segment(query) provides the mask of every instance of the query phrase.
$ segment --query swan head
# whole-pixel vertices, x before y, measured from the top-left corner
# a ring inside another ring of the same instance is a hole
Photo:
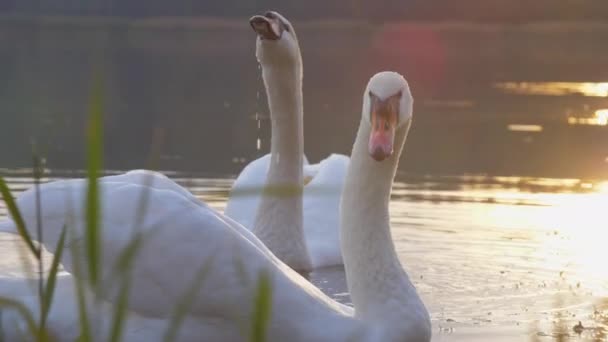
[[[249,22],[252,28],[257,34],[256,51],[256,56],[261,65],[266,65],[270,64],[277,65],[294,65],[301,61],[299,45],[293,26],[287,19],[277,12],[273,11],[269,11],[263,15],[256,15],[250,18]]]
[[[400,128],[409,127],[412,116],[413,99],[407,82],[403,76],[398,73],[389,71],[384,71],[374,75],[369,81],[364,94],[362,116],[363,114],[363,122],[369,126],[370,133],[368,146],[370,156],[377,161],[382,161],[392,155],[394,151],[395,134]]]

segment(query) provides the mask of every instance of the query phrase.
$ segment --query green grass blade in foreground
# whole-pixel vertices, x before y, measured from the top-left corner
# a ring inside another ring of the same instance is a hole
[[[126,313],[127,315],[128,300],[129,296],[131,283],[129,278],[126,274],[122,281],[121,287],[120,289],[115,307],[111,329],[110,340],[112,342],[116,342],[121,341],[121,338],[125,323],[127,318]]]
[[[266,340],[266,331],[271,312],[271,300],[272,292],[270,278],[267,272],[263,271],[259,274],[257,289],[255,294],[253,312],[251,322],[252,322],[250,340],[252,342],[262,342]]]
[[[110,341],[117,342],[120,340],[126,319],[131,282],[130,273],[132,262],[141,246],[143,238],[141,234],[137,234],[130,242],[128,246],[123,250],[118,258],[115,268],[118,272],[117,275],[122,282],[117,302],[115,304],[115,308],[111,330],[111,337]]]
[[[0,297],[0,308],[7,308],[15,310],[24,318],[31,336],[36,336],[38,341],[45,341],[44,335],[39,335],[40,332],[37,327],[35,321],[31,312],[21,303],[15,300],[10,298]]]
[[[70,253],[72,253],[74,279],[76,286],[76,292],[79,315],[80,335],[77,341],[80,342],[87,342],[92,341],[91,325],[87,308],[87,303],[86,292],[83,276],[81,258],[82,252],[78,243],[72,243]]]
[[[45,300],[44,261],[44,256],[42,252],[42,244],[44,240],[42,225],[42,209],[40,187],[40,181],[42,177],[42,169],[40,160],[36,153],[36,148],[34,143],[33,150],[33,170],[34,186],[36,205],[36,239],[39,243],[38,249],[40,253],[37,260],[38,270],[38,274],[37,278],[38,282],[38,296],[40,308],[44,308],[46,298]],[[39,311],[40,317],[40,331],[44,331],[45,321],[43,309]]]
[[[197,272],[194,279],[188,290],[178,301],[175,307],[175,312],[171,315],[171,319],[168,327],[163,339],[164,342],[171,342],[175,340],[180,326],[187,313],[190,309],[198,293],[210,266],[211,266],[213,257],[206,259],[206,261]]]
[[[131,240],[126,248],[122,250],[114,266],[115,276],[122,281],[117,303],[115,304],[115,308],[111,331],[111,341],[114,342],[120,341],[121,334],[124,326],[131,283],[130,272],[135,258],[142,245],[144,237],[143,233],[137,229],[142,225],[148,207],[150,192],[150,187],[154,180],[153,175],[147,175],[144,179],[143,185],[145,185],[139,199],[137,211],[133,224],[133,231],[137,231],[135,235]]]
[[[100,172],[102,168],[103,142],[102,105],[103,100],[102,93],[102,85],[100,81],[96,79],[91,97],[89,120],[87,130],[87,173],[88,183],[86,212],[87,228],[85,233],[86,251],[86,255],[88,263],[89,279],[93,287],[96,288],[98,284],[101,258],[100,239],[101,235],[100,230],[100,216],[101,218],[99,198],[100,194],[98,180]]]
[[[65,237],[67,228],[68,227],[64,226],[55,250],[57,251],[53,258],[49,274],[44,291],[42,306],[40,327],[41,331],[45,329],[46,322],[50,309],[52,305],[56,283],[57,275],[59,270],[60,260],[61,260],[65,243]]]
[[[28,233],[26,228],[25,223],[20,212],[8,187],[4,179],[0,176],[0,192],[12,219],[15,224],[19,234],[37,260],[40,256],[40,249],[35,246],[31,238]]]
[[[91,323],[88,310],[86,289],[82,276],[87,276],[94,292],[98,291],[101,262],[101,250],[100,246],[101,230],[100,220],[101,215],[99,195],[100,196],[98,179],[102,168],[103,140],[102,107],[103,100],[102,91],[102,84],[99,78],[95,78],[91,95],[87,132],[87,177],[88,181],[86,211],[86,228],[84,236],[84,252],[78,243],[72,244],[71,250],[73,263],[74,279],[76,283],[80,328],[81,333],[77,341],[84,342],[92,341]],[[87,271],[84,271],[80,256],[85,255]]]
[[[76,287],[76,294],[79,326],[80,328],[80,335],[77,339],[77,341],[85,342],[92,341],[91,327],[89,317],[89,313],[87,310],[87,300],[85,286],[86,278],[86,274],[83,270],[83,263],[81,259],[83,255],[82,246],[82,242],[80,239],[74,240],[69,239],[79,235],[76,233],[74,219],[75,215],[75,205],[71,196],[67,196],[65,204],[68,215],[65,225],[68,238],[68,244],[65,252],[71,253],[72,263],[72,268],[73,280]]]

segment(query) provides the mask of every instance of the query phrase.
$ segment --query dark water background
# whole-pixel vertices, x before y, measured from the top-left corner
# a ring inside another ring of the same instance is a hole
[[[349,153],[360,115],[362,91],[369,77],[378,70],[391,69],[401,72],[408,78],[415,98],[415,121],[407,145],[402,170],[418,174],[475,174],[594,178],[605,178],[608,173],[608,126],[567,124],[568,115],[591,117],[597,109],[608,108],[608,93],[589,97],[577,92],[556,96],[509,93],[495,86],[501,82],[607,82],[608,24],[575,22],[523,24],[445,23],[416,22],[386,23],[335,21],[294,21],[304,58],[305,143],[307,156],[314,162],[332,152]],[[92,72],[100,69],[105,85],[105,168],[126,169],[146,166],[156,145],[161,153],[157,168],[223,174],[239,172],[244,162],[267,150],[270,134],[267,121],[263,120],[259,130],[255,118],[267,116],[266,101],[254,52],[255,37],[245,18],[232,19],[160,18],[144,19],[86,18],[0,16],[0,166],[12,168],[30,166],[31,144],[34,140],[51,169],[81,168],[84,163],[84,131]],[[543,132],[516,132],[506,129],[509,124],[541,124]],[[262,151],[256,151],[257,136],[262,138]]]

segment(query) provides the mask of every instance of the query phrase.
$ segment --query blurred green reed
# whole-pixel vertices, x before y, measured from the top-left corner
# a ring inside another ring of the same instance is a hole
[[[250,342],[261,342],[265,341],[266,331],[271,312],[271,291],[272,293],[270,277],[266,272],[259,273],[258,285],[255,297],[254,298],[254,306],[252,316],[252,324],[250,337]]]

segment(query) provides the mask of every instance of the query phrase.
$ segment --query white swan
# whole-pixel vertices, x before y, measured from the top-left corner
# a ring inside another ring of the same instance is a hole
[[[58,275],[53,304],[49,313],[46,325],[48,333],[53,341],[77,341],[81,332],[79,328],[80,320],[78,305],[75,292],[76,288],[72,276],[68,274]],[[229,328],[221,320],[211,321],[200,321],[193,317],[186,317],[176,335],[174,341],[181,342],[195,342],[200,341],[200,336],[208,336],[210,341],[240,341],[244,339],[239,332]],[[136,342],[159,342],[164,341],[164,335],[169,328],[170,320],[147,318],[131,312],[127,312],[121,341]],[[0,277],[0,296],[17,300],[27,308],[37,323],[40,313],[40,305],[36,279]],[[93,341],[109,341],[113,316],[115,311],[112,305],[104,301],[94,303],[91,293],[87,293],[87,311],[91,324]],[[0,319],[2,329],[0,333],[0,341],[13,341],[32,342],[39,340],[31,336],[25,322],[17,311],[4,307]]]
[[[48,317],[47,330],[55,341],[76,341],[81,332],[79,328],[79,311],[74,280],[71,274],[62,274],[58,276],[54,297],[54,303]],[[123,174],[101,177],[98,182],[111,184],[103,188],[121,187],[129,184],[172,192],[195,205],[206,207],[204,203],[199,200],[188,191],[161,173],[148,170],[133,170]],[[174,339],[177,342],[191,342],[200,341],[200,337],[205,336],[212,341],[243,341],[243,333],[235,330],[232,324],[227,325],[222,319],[210,320],[201,320],[191,317],[186,317]],[[128,311],[121,340],[132,342],[145,342],[164,341],[164,335],[169,328],[170,320],[149,318]],[[40,315],[40,305],[36,279],[0,276],[0,297],[15,299],[26,307],[37,322]],[[94,341],[109,341],[114,308],[111,303],[100,301],[93,306],[92,294],[87,293],[88,313],[94,323],[92,332]],[[2,328],[0,340],[38,341],[35,337],[31,336],[20,314],[14,310],[4,309],[0,321]],[[16,233],[14,223],[10,220],[0,220],[0,232]],[[227,217],[227,222],[246,235],[252,234]],[[51,189],[57,186],[65,189],[67,184],[61,181],[42,186]],[[140,204],[149,193],[143,190],[135,201]],[[84,180],[74,180],[72,185],[78,184],[82,191],[85,186]],[[267,251],[265,246],[257,239],[252,241]],[[70,203],[62,203],[73,208],[68,211],[75,210]],[[134,220],[136,215],[132,215]]]
[[[261,192],[265,184],[270,164],[271,154],[269,153],[252,161],[243,168],[233,184],[230,193],[224,212],[224,214],[230,217],[242,225],[250,229],[252,228],[260,201],[261,196]],[[312,179],[316,174],[317,170],[308,168],[309,164],[307,159],[304,155],[303,163],[304,167],[303,176],[306,184],[306,179]]]
[[[117,300],[111,267],[120,251],[127,245],[135,232],[145,233],[145,239],[132,267],[133,290],[129,300],[130,309],[148,317],[166,319],[172,312],[172,307],[197,277],[197,270],[205,270],[203,282],[191,304],[189,314],[204,322],[221,319],[226,330],[241,331],[247,336],[253,309],[253,299],[260,274],[268,274],[272,291],[267,336],[268,341],[429,341],[431,334],[429,315],[415,288],[400,264],[391,238],[388,207],[392,183],[411,120],[413,101],[406,81],[397,73],[383,72],[371,78],[364,94],[362,116],[349,167],[341,207],[341,234],[346,274],[354,311],[332,300],[256,242],[255,236],[244,233],[226,221],[226,217],[206,206],[193,203],[175,191],[154,189],[140,185],[114,182],[101,182],[101,194],[103,231],[101,239],[103,254],[101,295],[111,301]],[[63,181],[42,185],[40,190],[46,248],[53,252],[62,227],[68,224],[74,228],[68,239],[68,245],[83,245],[84,224],[83,214],[86,184],[82,181]],[[17,201],[29,228],[34,226],[36,194],[30,189],[18,197]],[[133,227],[134,217],[142,192],[147,192],[148,212],[140,225]],[[63,262],[68,271],[74,268],[73,259],[67,250]],[[72,256],[84,264],[84,255],[77,254]],[[209,340],[202,331],[199,340]]]
[[[252,18],[251,25],[258,35],[256,54],[262,70],[267,93],[272,123],[271,153],[251,162],[240,174],[234,184],[224,213],[254,232],[277,257],[298,271],[309,271],[313,268],[342,264],[338,228],[338,206],[349,157],[334,154],[317,164],[309,165],[303,153],[302,63],[299,45],[293,26],[278,13],[270,12],[267,17],[260,16]],[[297,192],[288,200],[285,196],[279,197],[263,190],[266,184],[273,186],[284,186],[298,188],[305,184],[303,194]]]
[[[303,176],[304,180],[303,201],[303,231],[313,268],[343,264],[339,240],[339,202],[348,165],[349,157],[339,154],[332,154],[317,164],[307,164],[307,158],[304,159]],[[228,216],[249,229],[252,229],[261,198],[269,167],[271,154],[267,154],[248,164],[240,173],[232,187],[230,196],[224,212]]]

